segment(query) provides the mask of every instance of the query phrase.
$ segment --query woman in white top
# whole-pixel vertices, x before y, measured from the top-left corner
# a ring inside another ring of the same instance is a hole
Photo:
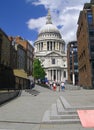
[[[62,82],[61,85],[61,89],[64,90],[65,88],[64,82]]]

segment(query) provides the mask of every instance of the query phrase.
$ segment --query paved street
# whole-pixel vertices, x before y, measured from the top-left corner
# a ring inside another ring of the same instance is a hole
[[[94,90],[83,90],[85,89],[77,90],[66,90],[63,92],[55,91],[57,92],[55,92],[51,90],[40,87],[36,85],[36,87],[31,91],[22,91],[22,92],[21,96],[5,104],[0,107],[0,130],[93,130],[94,128],[83,128],[81,124],[80,123],[76,124],[42,124],[42,121],[45,111],[49,109],[53,103],[55,103],[59,96],[64,96],[65,99],[73,106],[79,106],[77,107],[83,106],[87,106],[85,107],[92,106],[93,108],[94,104]]]

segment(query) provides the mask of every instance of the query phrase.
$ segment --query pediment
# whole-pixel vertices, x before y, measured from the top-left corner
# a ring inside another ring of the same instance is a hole
[[[55,52],[51,52],[49,53],[45,56],[52,57],[56,57],[61,56],[59,53]]]

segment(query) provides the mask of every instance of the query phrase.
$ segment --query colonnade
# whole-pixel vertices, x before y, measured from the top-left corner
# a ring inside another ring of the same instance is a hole
[[[54,50],[65,51],[65,46],[62,42],[48,41],[47,41],[46,45],[47,43],[46,49],[47,51]],[[36,43],[37,52],[38,51],[43,51],[44,49],[44,43],[42,42],[38,42],[40,43]]]
[[[55,81],[60,82],[58,81],[62,81],[67,77],[64,77],[64,71],[59,69],[50,69],[52,70],[48,70],[47,75],[49,81]]]
[[[36,45],[37,51],[42,51],[43,49],[43,42],[38,43]]]

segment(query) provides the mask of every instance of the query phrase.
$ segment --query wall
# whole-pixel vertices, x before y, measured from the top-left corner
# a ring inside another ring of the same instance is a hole
[[[16,91],[12,92],[4,92],[0,93],[0,105],[4,103],[13,99],[19,95],[20,95],[21,92],[19,91]]]

